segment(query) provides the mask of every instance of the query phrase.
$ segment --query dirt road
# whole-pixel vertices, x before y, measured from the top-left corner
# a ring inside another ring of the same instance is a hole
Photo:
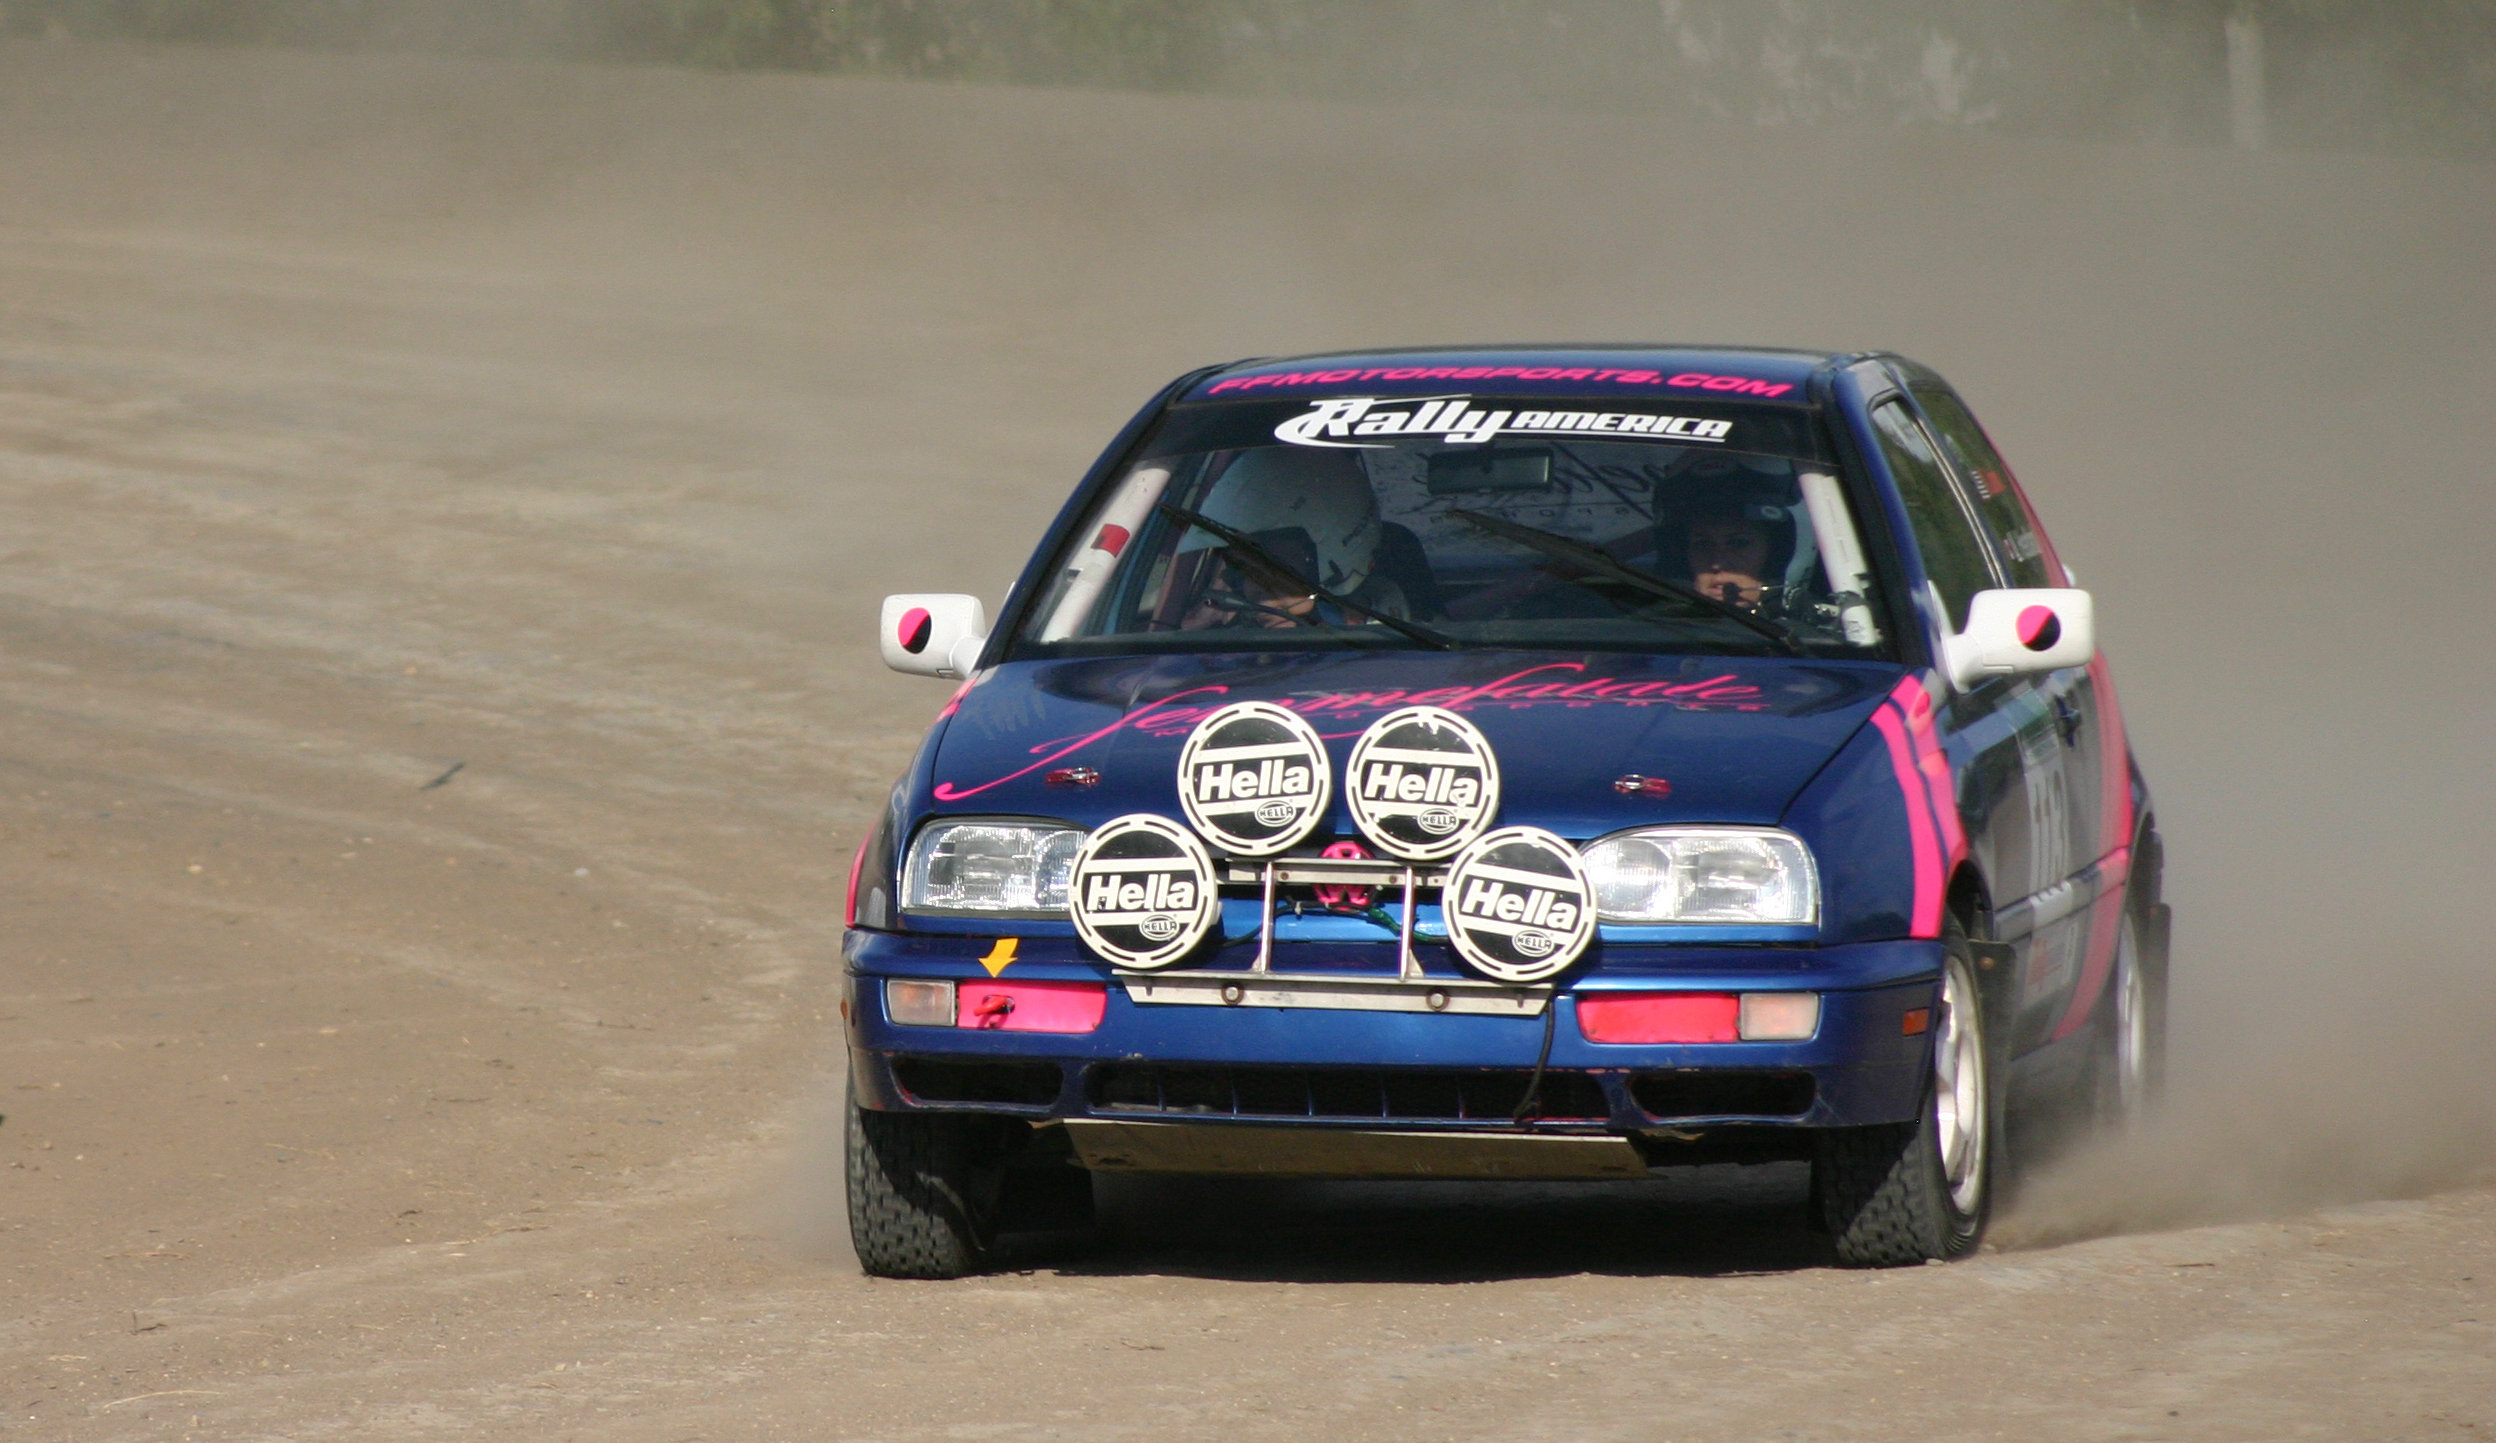
[[[6,1432],[29,1438],[2481,1438],[2496,1432],[2496,912],[2487,871],[2490,469],[2496,438],[2496,177],[2481,166],[1665,129],[1648,123],[390,60],[29,45],[0,49],[0,1377]],[[834,1174],[838,902],[849,851],[943,690],[881,673],[867,636],[888,589],[1000,591],[1090,453],[1165,376],[1208,359],[1342,344],[1579,337],[1897,347],[1960,377],[2093,588],[2170,839],[2182,923],[2178,1106],[2159,1131],[2041,1178],[1977,1260],[1887,1276],[1833,1271],[1799,1228],[1800,1179],[1775,1167],[1607,1189],[1126,1186],[1101,1241],[1034,1244],[999,1275],[947,1286],[864,1281],[844,1252]]]

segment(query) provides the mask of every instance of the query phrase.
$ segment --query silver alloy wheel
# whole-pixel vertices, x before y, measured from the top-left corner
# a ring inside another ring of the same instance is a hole
[[[1979,999],[1964,962],[1953,956],[1945,966],[1941,1004],[1936,1021],[1934,1109],[1940,1158],[1952,1206],[1961,1216],[1973,1216],[1982,1198],[1988,1137],[1985,1068]]]
[[[2116,1121],[2126,1125],[2137,1118],[2147,1099],[2149,1055],[2149,1002],[2146,979],[2139,964],[2135,924],[2127,907],[2120,923],[2114,965],[2114,1069]]]

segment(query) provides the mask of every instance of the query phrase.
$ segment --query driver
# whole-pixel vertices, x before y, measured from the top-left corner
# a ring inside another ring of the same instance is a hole
[[[1726,457],[1708,459],[1726,474],[1721,477],[1702,475],[1702,481],[1718,481],[1658,529],[1657,558],[1662,565],[1683,568],[1691,586],[1713,599],[1747,610],[1758,610],[1770,588],[1782,586],[1798,540],[1791,506],[1757,481],[1739,461]]]
[[[1687,524],[1686,560],[1696,589],[1710,597],[1751,611],[1758,607],[1767,583],[1772,541],[1765,523],[1746,514],[1750,508],[1735,507],[1694,515]]]
[[[1405,619],[1410,611],[1401,589],[1375,569],[1382,528],[1378,506],[1357,456],[1341,451],[1272,446],[1244,452],[1221,474],[1196,510],[1205,517],[1244,534],[1283,569],[1270,566],[1255,555],[1237,555],[1210,533],[1192,529],[1177,548],[1182,562],[1192,553],[1217,552],[1201,566],[1202,588],[1179,621],[1182,630],[1231,627],[1283,628],[1312,622],[1327,625],[1360,625],[1370,618],[1326,600],[1293,578],[1309,581],[1376,613]]]

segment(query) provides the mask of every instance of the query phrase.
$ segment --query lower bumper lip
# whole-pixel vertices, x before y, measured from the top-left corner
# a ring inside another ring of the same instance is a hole
[[[1070,1118],[1064,1123],[1078,1161],[1089,1170],[1321,1178],[1382,1177],[1531,1180],[1643,1178],[1649,1169],[1644,1155],[1626,1136],[1425,1132],[1396,1129],[1365,1130],[1251,1126],[1204,1127],[1168,1122]]]

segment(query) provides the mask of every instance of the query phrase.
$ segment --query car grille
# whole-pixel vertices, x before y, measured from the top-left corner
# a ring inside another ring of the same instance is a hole
[[[1529,1070],[1269,1068],[1108,1064],[1092,1070],[1090,1100],[1098,1112],[1149,1115],[1323,1118],[1399,1121],[1506,1121],[1515,1115],[1533,1079]],[[1543,1075],[1535,1117],[1602,1120],[1611,1112],[1603,1090],[1591,1074],[1550,1070]]]

